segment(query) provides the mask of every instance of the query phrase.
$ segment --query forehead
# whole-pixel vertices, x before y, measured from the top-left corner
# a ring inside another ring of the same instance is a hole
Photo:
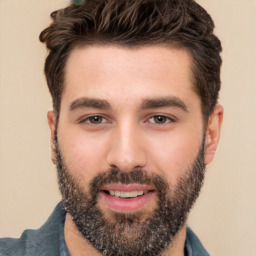
[[[73,50],[68,58],[65,69],[65,83],[62,100],[66,101],[71,101],[79,97],[88,97],[110,99],[131,100],[135,101],[144,98],[152,98],[152,96],[163,97],[169,94],[172,96],[178,96],[195,94],[193,88],[191,66],[191,58],[188,52],[183,49],[177,49],[164,46],[150,46],[133,48],[114,46],[85,46]]]

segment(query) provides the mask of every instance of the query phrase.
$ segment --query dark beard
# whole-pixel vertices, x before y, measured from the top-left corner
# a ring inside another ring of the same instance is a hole
[[[71,214],[73,220],[81,234],[92,244],[92,246],[104,255],[111,256],[154,256],[158,255],[168,247],[180,228],[184,225],[188,213],[199,194],[203,182],[205,169],[204,158],[204,141],[202,144],[196,159],[191,167],[179,181],[176,188],[171,189],[164,177],[144,171],[145,170],[135,169],[129,172],[123,172],[118,169],[113,169],[99,174],[90,182],[90,191],[87,195],[79,188],[79,184],[70,174],[65,165],[59,149],[56,135],[56,149],[57,165],[59,186],[62,196],[62,200],[65,210]],[[152,185],[156,190],[158,197],[158,202],[157,207],[151,215],[145,219],[142,214],[135,213],[131,214],[115,213],[112,221],[107,219],[97,205],[97,199],[102,186],[110,183],[120,183],[127,184],[132,183]]]

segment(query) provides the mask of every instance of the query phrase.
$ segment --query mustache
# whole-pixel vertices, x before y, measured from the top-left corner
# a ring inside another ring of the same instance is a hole
[[[165,177],[154,173],[143,170],[140,168],[135,168],[128,172],[121,171],[117,166],[106,171],[100,173],[92,179],[89,185],[89,194],[91,195],[92,199],[96,199],[103,186],[108,184],[115,183],[119,183],[127,185],[130,184],[134,184],[149,185],[155,188],[156,192],[163,195],[169,190],[169,186],[167,181]],[[58,143],[57,133],[55,129],[54,139],[55,147],[55,152],[57,160],[57,166],[58,174],[62,180],[67,180],[73,187],[77,186],[75,181],[73,177],[68,172],[63,164],[64,159],[61,154]],[[62,190],[62,184],[59,183],[60,187],[60,190]],[[75,189],[78,190],[78,188]]]
[[[94,197],[96,197],[101,190],[101,189],[104,185],[116,183],[126,184],[124,185],[134,184],[149,185],[155,188],[156,192],[162,192],[166,191],[170,188],[169,187],[168,183],[164,177],[153,173],[150,173],[144,170],[137,168],[134,169],[128,172],[124,172],[122,171],[118,168],[111,168],[111,169],[105,172],[100,173],[95,177],[94,177],[90,183],[90,194]]]

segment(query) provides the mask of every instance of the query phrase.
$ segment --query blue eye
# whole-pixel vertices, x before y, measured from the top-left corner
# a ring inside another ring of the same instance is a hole
[[[149,120],[149,122],[157,124],[164,124],[172,122],[174,122],[174,120],[166,116],[162,115],[154,115],[156,116],[152,116]]]

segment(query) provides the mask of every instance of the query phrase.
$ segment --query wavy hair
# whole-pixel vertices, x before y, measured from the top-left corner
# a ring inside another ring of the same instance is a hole
[[[55,11],[51,14],[52,21],[51,25],[42,31],[40,35],[40,41],[45,43],[49,51],[48,55],[45,62],[45,73],[49,89],[52,97],[54,109],[58,116],[60,109],[61,97],[64,84],[64,70],[67,59],[71,51],[76,47],[85,45],[98,44],[107,45],[105,44],[120,45],[126,47],[133,47],[162,44],[177,48],[182,48],[188,50],[192,59],[193,85],[194,89],[201,99],[202,113],[206,121],[216,105],[220,88],[220,69],[222,61],[220,54],[222,50],[220,41],[213,33],[214,27],[214,23],[211,17],[202,7],[192,0],[84,0],[78,4],[76,0],[66,8]]]

